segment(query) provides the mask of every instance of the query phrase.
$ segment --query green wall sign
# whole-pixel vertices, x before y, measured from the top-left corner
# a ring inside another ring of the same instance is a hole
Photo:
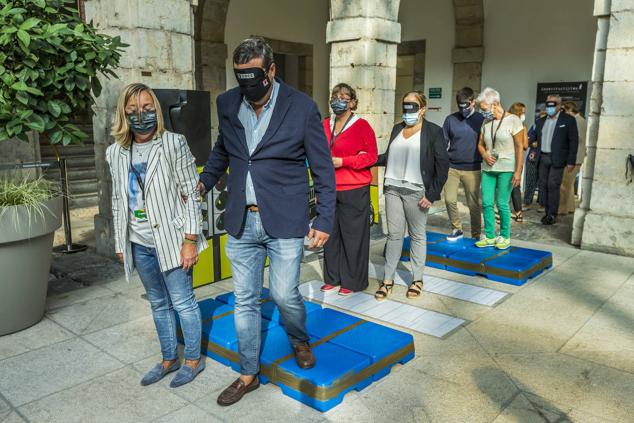
[[[442,88],[438,87],[436,88],[429,88],[428,93],[428,97],[431,99],[438,99],[442,98]]]

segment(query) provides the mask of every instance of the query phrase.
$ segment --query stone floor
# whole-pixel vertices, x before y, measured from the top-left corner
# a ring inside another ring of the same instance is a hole
[[[466,319],[469,323],[443,340],[413,332],[417,358],[403,366],[396,366],[388,376],[360,392],[349,392],[343,403],[324,415],[287,397],[276,386],[265,385],[231,408],[219,408],[214,399],[237,374],[212,360],[207,360],[207,368],[194,383],[177,389],[170,389],[167,380],[145,389],[137,382],[159,357],[159,349],[149,309],[138,278],[126,284],[119,265],[90,251],[70,256],[55,255],[45,319],[30,329],[0,338],[0,422],[229,422],[276,421],[388,422],[634,422],[634,299],[634,259],[583,251],[568,246],[563,223],[555,230],[535,224],[539,216],[530,212],[526,223],[512,225],[516,245],[552,250],[554,257],[554,268],[520,288],[429,268],[428,274],[512,293],[505,301],[491,308],[428,293],[416,300],[405,300],[405,287],[396,286],[392,299]],[[230,280],[197,289],[198,298],[208,297],[233,288]],[[302,281],[320,278],[320,261],[303,264]],[[380,263],[384,240],[373,240],[372,259]],[[431,225],[444,225],[447,218],[439,211],[429,219]],[[441,226],[429,229],[443,231]]]

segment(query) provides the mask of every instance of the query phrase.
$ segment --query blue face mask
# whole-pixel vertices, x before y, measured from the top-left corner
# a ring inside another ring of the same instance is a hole
[[[494,118],[494,115],[492,111],[488,110],[489,111],[480,111],[480,112],[486,120],[490,120]]]
[[[133,133],[141,135],[145,135],[151,133],[157,126],[157,116],[156,111],[143,111],[138,115],[135,113],[127,114],[127,117],[130,128]]]
[[[549,117],[550,117],[554,116],[557,112],[556,107],[554,106],[548,106],[550,107],[546,107],[546,112]]]
[[[412,126],[416,124],[419,120],[419,116],[417,112],[415,113],[405,113],[401,116],[404,122],[407,126]]]
[[[345,113],[348,108],[348,101],[340,99],[335,99],[331,101],[330,105],[335,115],[340,115],[344,113]]]

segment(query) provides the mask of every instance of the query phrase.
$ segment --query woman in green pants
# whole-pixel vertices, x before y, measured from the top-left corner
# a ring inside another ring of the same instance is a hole
[[[510,247],[510,211],[509,204],[512,188],[520,185],[523,162],[523,126],[520,118],[505,111],[501,104],[500,95],[497,91],[491,88],[485,88],[477,99],[482,113],[487,119],[481,129],[478,149],[483,159],[481,185],[485,232],[486,236],[476,243],[476,247],[494,247],[498,249],[506,249]],[[496,237],[495,228],[496,223],[494,208],[496,203],[500,216],[500,234]]]

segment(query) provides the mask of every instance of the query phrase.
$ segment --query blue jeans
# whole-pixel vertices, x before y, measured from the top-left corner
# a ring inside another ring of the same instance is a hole
[[[301,260],[303,256],[303,238],[278,239],[270,237],[263,228],[259,213],[248,211],[244,228],[241,236],[237,238],[229,235],[225,249],[232,266],[235,294],[235,324],[238,340],[241,374],[254,375],[259,372],[259,358],[261,343],[261,322],[260,301],[266,257],[270,260],[269,277],[269,287],[273,299],[278,306],[285,323],[286,332],[292,345],[309,341],[305,326],[306,314],[304,302],[298,288],[299,282]]]
[[[155,249],[132,243],[132,249],[135,266],[146,291],[151,306],[153,317],[160,343],[163,360],[169,361],[177,359],[177,350],[176,323],[174,309],[178,314],[185,344],[184,355],[185,360],[196,360],[200,358],[201,344],[201,313],[193,291],[191,269],[188,273],[179,267],[165,272],[161,272]]]

